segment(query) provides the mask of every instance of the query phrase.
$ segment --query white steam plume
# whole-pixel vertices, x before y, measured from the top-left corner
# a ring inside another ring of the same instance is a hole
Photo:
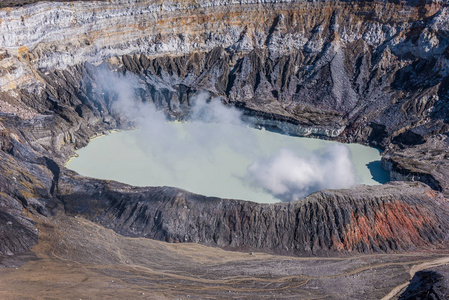
[[[248,171],[251,182],[256,186],[261,187],[283,201],[293,201],[301,199],[311,193],[322,189],[335,188],[343,188],[350,187],[356,184],[356,179],[354,175],[354,168],[351,159],[349,148],[346,146],[337,144],[328,147],[320,154],[313,154],[308,158],[297,157],[294,152],[287,149],[282,149],[272,156],[255,160],[248,168]]]
[[[206,160],[214,150],[224,145],[234,151],[254,159],[256,147],[261,147],[255,134],[248,130],[237,130],[235,125],[246,126],[241,120],[241,114],[237,109],[225,106],[218,98],[212,99],[209,93],[205,92],[200,93],[191,99],[192,105],[187,132],[179,131],[168,123],[163,112],[157,110],[153,103],[144,103],[137,99],[137,89],[146,87],[136,76],[130,73],[121,74],[103,67],[97,68],[96,81],[103,91],[117,95],[112,107],[115,113],[120,113],[140,127],[142,135],[138,141],[138,145],[145,151],[165,163],[168,170],[172,170],[170,158],[178,155],[184,157],[188,156]],[[356,180],[349,150],[345,145],[334,145],[325,149],[320,153],[304,158],[296,156],[291,150],[283,149],[268,158],[257,158],[247,169],[248,174],[245,179],[257,188],[261,188],[283,201],[291,201],[300,199],[317,190],[329,188],[346,188],[356,184]],[[214,123],[214,126],[204,126],[204,123]],[[181,144],[183,147],[175,146]]]
[[[225,145],[238,152],[250,152],[252,147],[257,146],[257,141],[254,137],[235,130],[235,126],[246,126],[241,120],[241,114],[236,108],[225,106],[219,98],[212,98],[208,92],[200,92],[189,100],[193,104],[189,118],[189,125],[187,133],[178,131],[168,124],[163,112],[157,110],[154,104],[149,102],[143,103],[137,99],[136,90],[146,88],[133,73],[127,73],[123,74],[112,71],[105,67],[101,67],[96,70],[95,78],[98,85],[102,87],[103,91],[117,95],[112,107],[113,112],[123,115],[140,127],[143,135],[139,140],[139,146],[143,147],[146,152],[151,151],[155,156],[191,155],[205,158],[211,153],[211,149]],[[173,147],[173,140],[182,141],[183,148]],[[217,126],[203,126],[204,123],[212,123]]]

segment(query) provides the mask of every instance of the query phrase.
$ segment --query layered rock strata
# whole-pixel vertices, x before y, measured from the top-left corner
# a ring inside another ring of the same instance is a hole
[[[56,208],[63,202],[67,213],[82,215],[126,235],[150,237],[170,241],[188,241],[234,249],[252,249],[289,254],[318,254],[426,249],[443,246],[449,229],[447,203],[447,137],[449,117],[447,85],[449,81],[448,7],[445,1],[390,2],[296,1],[278,3],[250,1],[193,2],[117,1],[104,2],[40,3],[21,8],[0,10],[1,49],[0,54],[1,160],[5,170],[1,174],[4,220],[13,224],[19,239],[13,239],[7,229],[0,236],[9,242],[0,252],[7,255],[25,251],[36,242],[36,231],[29,217],[43,216],[57,212]],[[184,119],[188,117],[190,96],[205,90],[222,99],[223,103],[238,107],[253,124],[288,133],[364,143],[387,149],[383,165],[391,171],[392,179],[422,181],[428,185],[404,183],[339,191],[323,191],[298,202],[271,205],[207,198],[173,188],[136,189],[118,184],[82,178],[64,169],[63,165],[75,149],[86,145],[90,138],[106,130],[133,126],[121,115],[111,109],[117,96],[102,88],[95,75],[102,62],[121,74],[133,74],[140,86],[133,92],[137,101],[152,102],[172,119]]]

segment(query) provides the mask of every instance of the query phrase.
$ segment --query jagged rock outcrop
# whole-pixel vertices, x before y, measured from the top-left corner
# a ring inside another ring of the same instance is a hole
[[[433,268],[432,269],[420,271],[415,274],[406,290],[397,298],[400,300],[423,299],[446,299],[449,292],[448,280],[440,273],[447,274],[448,271],[446,266],[441,267]]]
[[[0,254],[21,253],[36,243],[35,228],[25,215],[42,216],[53,213],[62,200],[68,213],[82,215],[126,235],[141,236],[173,241],[189,241],[235,249],[251,249],[292,254],[324,254],[352,251],[359,252],[412,250],[439,247],[448,239],[447,180],[449,49],[448,1],[309,1],[261,2],[257,1],[183,2],[127,1],[115,0],[106,2],[40,3],[21,8],[0,10],[0,93],[1,123],[2,199],[5,208],[1,218],[19,226],[15,232],[21,239],[12,239],[8,227],[0,234],[8,240]],[[134,189],[123,185],[82,178],[64,169],[63,164],[75,149],[86,145],[90,138],[107,130],[133,125],[111,107],[118,96],[106,91],[98,82],[96,71],[105,65],[122,74],[132,73],[140,86],[134,90],[136,101],[151,101],[173,119],[186,119],[190,108],[189,97],[203,90],[241,109],[249,122],[287,133],[363,143],[386,149],[384,163],[396,180],[417,180],[428,184],[433,190],[421,184],[396,184],[339,191],[323,191],[298,202],[271,205],[207,198],[173,188]],[[25,211],[18,211],[18,203]]]
[[[419,181],[424,182],[435,190],[444,192],[447,198],[449,189],[448,185],[449,171],[448,163],[449,155],[448,149],[449,141],[445,135],[437,135],[429,137],[427,141],[419,142],[399,150],[391,151],[387,151],[383,156],[383,162],[384,168],[390,171],[390,176],[392,180],[396,180]]]

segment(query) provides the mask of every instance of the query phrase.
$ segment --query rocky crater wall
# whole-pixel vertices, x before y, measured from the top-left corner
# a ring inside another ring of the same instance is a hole
[[[42,74],[87,62],[96,63],[119,56],[138,54],[151,60],[157,57],[172,57],[175,61],[161,61],[155,75],[167,86],[185,85],[189,87],[207,89],[234,104],[239,104],[250,109],[298,120],[301,129],[292,128],[290,132],[336,137],[343,133],[345,139],[363,142],[372,133],[379,139],[383,135],[375,130],[385,130],[386,136],[399,134],[418,125],[426,125],[428,118],[447,119],[443,109],[438,109],[438,117],[433,109],[436,104],[446,107],[446,102],[443,82],[447,72],[448,10],[444,1],[405,2],[398,4],[393,2],[299,1],[274,2],[242,1],[198,2],[110,1],[105,2],[38,3],[21,8],[0,10],[0,28],[2,35],[0,70],[0,85],[12,102],[16,99],[20,105],[20,90],[24,89],[32,93],[42,93],[47,85]],[[227,53],[210,58],[208,77],[201,81],[199,77],[201,68],[208,66],[181,59],[194,53],[210,53],[220,47]],[[371,137],[371,142],[385,148],[387,142]],[[135,73],[142,67],[124,63],[126,67]],[[7,108],[9,103],[5,100],[2,106]],[[400,115],[394,121],[390,115]]]
[[[447,201],[449,187],[447,174],[449,54],[447,3],[442,1],[391,2],[303,1],[274,3],[270,2],[196,2],[110,1],[106,2],[39,3],[21,8],[0,10],[0,109],[0,140],[2,165],[8,166],[1,174],[2,189],[0,193],[8,212],[15,220],[10,222],[20,239],[11,241],[0,253],[8,255],[25,251],[36,242],[36,231],[30,218],[44,217],[62,211],[86,217],[126,235],[181,242],[189,241],[238,250],[251,249],[287,254],[324,254],[346,252],[404,251],[443,247],[449,231]],[[64,169],[64,163],[75,149],[86,145],[91,137],[108,130],[133,126],[122,114],[111,110],[117,96],[104,90],[95,75],[97,69],[107,66],[120,74],[133,74],[140,86],[133,91],[136,101],[151,102],[173,119],[185,119],[190,109],[189,97],[201,91],[207,90],[226,104],[238,107],[252,123],[287,133],[363,143],[385,149],[383,165],[391,171],[392,179],[421,181],[425,183],[404,183],[339,191],[323,191],[298,202],[268,206],[232,200],[210,199],[173,188],[137,189],[119,184],[83,178]],[[5,241],[12,235],[7,231],[0,233]]]

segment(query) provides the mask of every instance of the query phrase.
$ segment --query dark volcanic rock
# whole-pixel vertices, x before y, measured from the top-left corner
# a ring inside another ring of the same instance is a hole
[[[415,274],[406,290],[400,295],[399,300],[414,300],[427,299],[438,300],[447,299],[447,295],[449,295],[449,288],[447,280],[447,268],[445,268],[446,273],[446,277],[436,271],[430,270],[419,271]],[[441,267],[438,269],[442,269]]]
[[[193,242],[237,250],[246,250],[253,249],[285,254],[311,254],[326,255],[334,252],[383,252],[424,249],[430,245],[437,246],[449,236],[449,203],[439,194],[420,183],[397,183],[385,185],[381,187],[361,187],[351,190],[317,192],[300,201],[270,205],[264,205],[251,202],[214,198],[193,194],[179,189],[166,187],[150,188],[134,188],[120,183],[82,178],[70,171],[63,171],[59,185],[59,197],[63,202],[67,213],[83,216],[125,235],[140,237],[146,237],[173,242]]]
[[[444,135],[437,135],[430,138],[424,143],[421,142],[416,145],[410,146],[404,149],[387,151],[383,155],[382,161],[384,168],[390,171],[390,178],[393,180],[398,180],[421,181],[427,184],[435,190],[442,191],[447,197],[449,194],[449,138]]]
[[[37,243],[38,233],[33,223],[30,219],[23,215],[21,205],[14,200],[3,197],[0,196],[1,205],[0,218],[0,239],[2,242],[0,245],[0,259],[5,256],[11,256],[27,252],[31,247]]]

